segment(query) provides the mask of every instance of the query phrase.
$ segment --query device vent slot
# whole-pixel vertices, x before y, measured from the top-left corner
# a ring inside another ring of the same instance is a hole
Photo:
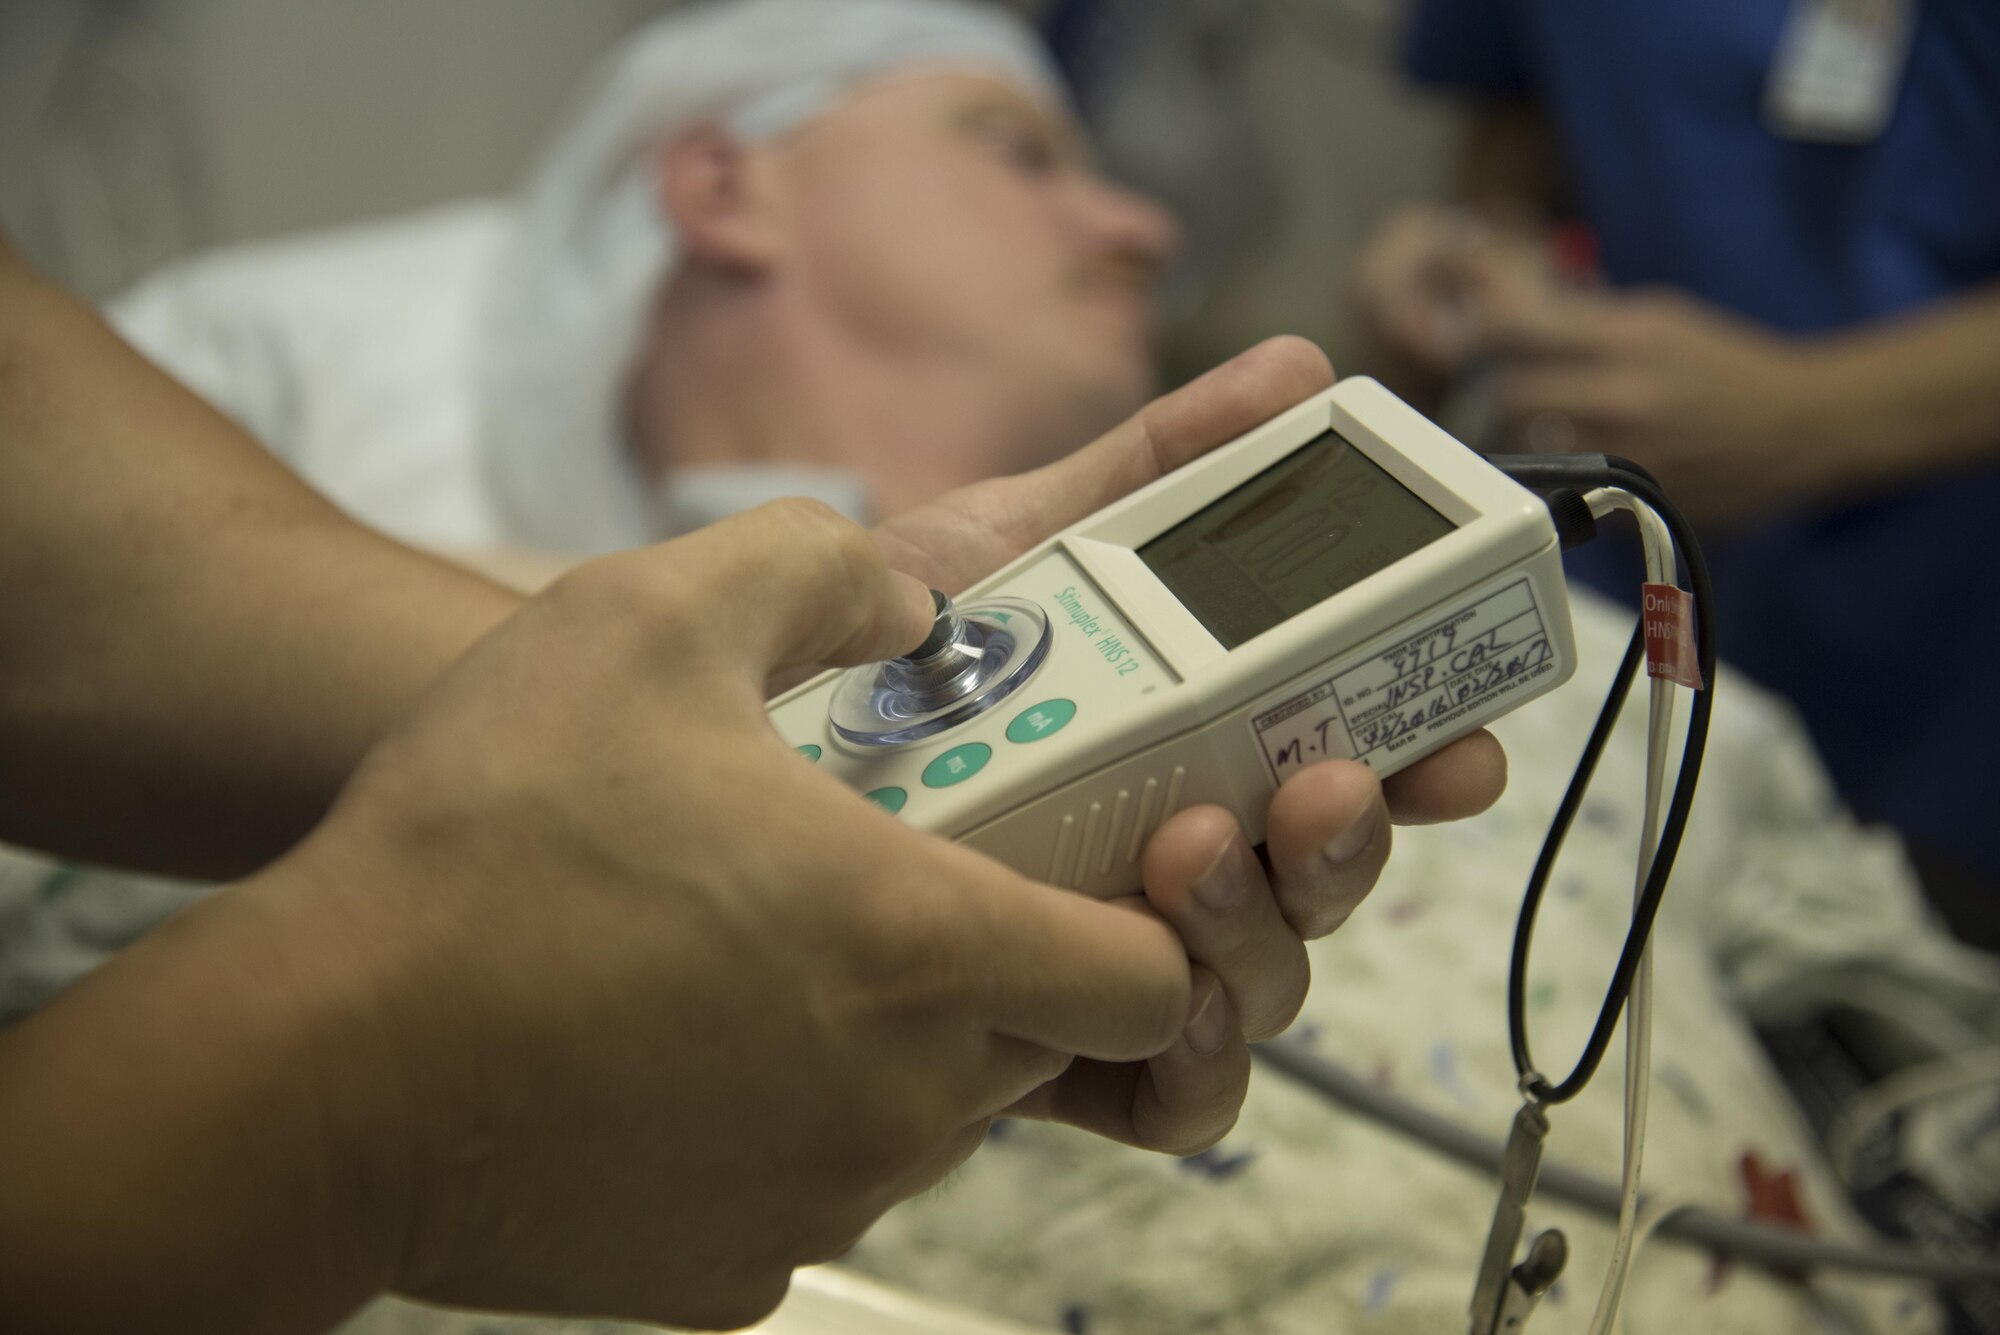
[[[1170,776],[1161,816],[1162,820],[1176,813],[1180,808],[1181,797],[1187,773],[1185,767],[1177,765]]]
[[[1081,843],[1071,879],[1068,883],[1071,888],[1081,888],[1089,870],[1098,839],[1104,833],[1103,808],[1102,803],[1094,802],[1090,805],[1084,825]]]
[[[1054,844],[1052,858],[1048,873],[1044,879],[1048,884],[1060,886],[1068,881],[1068,860],[1073,850],[1077,831],[1077,822],[1074,815],[1066,814],[1061,819]]]
[[[1132,809],[1130,790],[1121,789],[1116,797],[1097,871],[1100,876],[1108,875],[1125,827],[1125,822]]]
[[[1168,780],[1164,797],[1156,818],[1146,833],[1147,840],[1157,831],[1158,827],[1179,810],[1187,770],[1182,766],[1176,766]]]
[[[1157,778],[1147,777],[1142,788],[1135,819],[1125,853],[1125,862],[1130,863],[1137,861],[1150,834],[1150,821],[1160,794],[1160,784]]]

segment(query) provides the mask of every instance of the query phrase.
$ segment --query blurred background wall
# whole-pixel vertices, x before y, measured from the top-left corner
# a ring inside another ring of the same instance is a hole
[[[0,220],[37,263],[91,297],[109,296],[158,264],[204,248],[366,219],[470,194],[506,192],[519,178],[581,71],[631,27],[679,0],[4,0],[0,27]],[[1438,191],[1448,132],[1446,113],[1402,91],[1392,69],[1399,0],[996,0],[1045,25],[1062,53],[1112,172],[1169,198],[1191,231],[1188,260],[1169,288],[1169,363],[1179,373],[1207,364],[1270,332],[1303,332],[1351,363],[1343,295],[1348,267],[1359,241],[1392,203]]]

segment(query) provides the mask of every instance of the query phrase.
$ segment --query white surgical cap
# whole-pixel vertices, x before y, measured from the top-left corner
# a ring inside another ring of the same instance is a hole
[[[641,30],[601,71],[567,128],[547,151],[522,201],[514,233],[497,260],[480,313],[474,387],[488,480],[518,542],[560,553],[591,554],[642,544],[661,536],[638,466],[626,445],[625,395],[653,298],[675,264],[676,242],[656,200],[657,147],[682,128],[716,119],[747,139],[776,134],[814,118],[848,90],[904,66],[929,65],[986,71],[1052,99],[1058,84],[1030,30],[1004,10],[964,0],[732,0],[672,13]]]

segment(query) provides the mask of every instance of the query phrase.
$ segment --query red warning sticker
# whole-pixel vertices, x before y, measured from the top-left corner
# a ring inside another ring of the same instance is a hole
[[[1649,677],[1666,679],[1694,690],[1703,689],[1694,637],[1694,604],[1692,595],[1674,585],[1647,583],[1642,586],[1642,604]]]

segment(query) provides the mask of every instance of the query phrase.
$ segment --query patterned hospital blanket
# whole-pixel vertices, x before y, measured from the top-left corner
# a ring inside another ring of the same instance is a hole
[[[1401,1333],[1460,1331],[1496,1189],[1492,1178],[1451,1164],[1260,1066],[1238,1127],[1217,1148],[1184,1162],[1133,1153],[1048,1126],[1007,1123],[952,1183],[888,1216],[849,1261],[872,1275],[1027,1320],[1087,1335]],[[1751,1012],[1774,1019],[1815,1006],[1866,974],[1888,987],[1921,975],[1992,1035],[1994,982],[1990,964],[1945,942],[1925,918],[1896,842],[1844,818],[1789,712],[1741,679],[1724,675],[1697,809],[1656,938],[1655,1078],[1646,1165],[1649,1185],[1731,1216],[1798,1214],[1824,1235],[1863,1237],[1750,1027]],[[1338,934],[1312,947],[1314,985],[1296,1030],[1315,1048],[1430,1108],[1502,1137],[1517,1103],[1504,1017],[1507,959],[1522,887],[1629,629],[1628,614],[1582,599],[1576,615],[1584,668],[1570,685],[1501,722],[1512,771],[1507,796],[1488,815],[1455,825],[1403,830],[1377,892]],[[1558,868],[1536,937],[1530,1005],[1537,1057],[1560,1073],[1581,1047],[1627,924],[1643,780],[1644,704],[1634,699]],[[1935,1316],[1919,1287],[1840,1281],[1799,1286],[1666,1242],[1642,1251],[1628,1294],[1624,1328],[1629,1334],[1931,1331]],[[1579,1101],[1555,1111],[1550,1157],[1615,1180],[1620,1162],[1622,1045]],[[1586,1329],[1612,1234],[1603,1218],[1538,1203],[1529,1229],[1561,1225],[1572,1246],[1570,1269],[1533,1324],[1546,1335]]]

